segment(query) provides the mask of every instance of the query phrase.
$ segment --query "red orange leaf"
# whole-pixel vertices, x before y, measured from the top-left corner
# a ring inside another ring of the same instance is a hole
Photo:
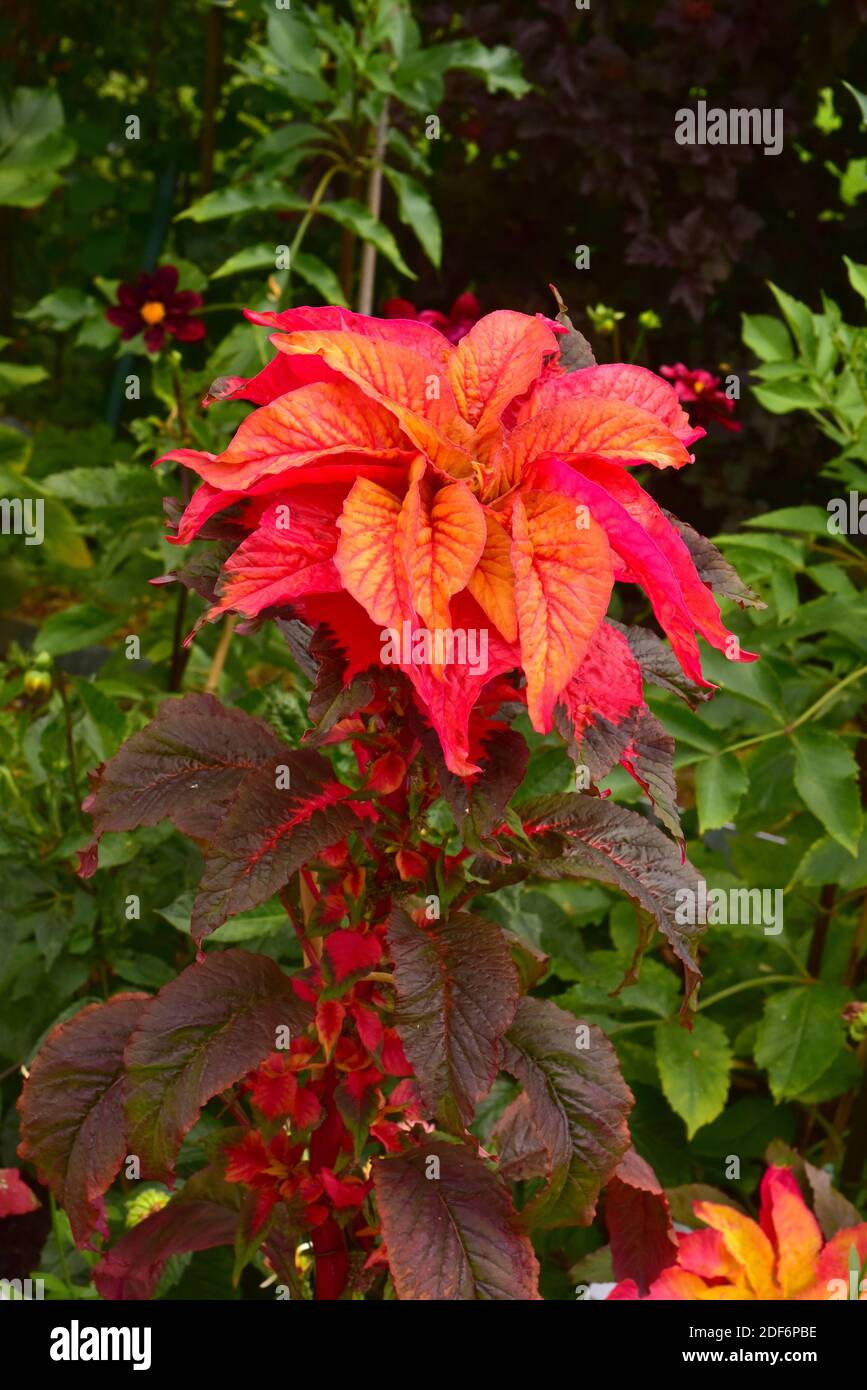
[[[690,456],[681,441],[653,415],[625,402],[588,396],[570,399],[544,410],[515,429],[495,458],[505,488],[519,482],[532,460],[547,456],[589,456],[621,463],[650,463],[657,467],[681,467],[690,462]]]
[[[301,501],[272,504],[263,515],[258,526],[224,563],[219,589],[219,602],[208,614],[212,618],[223,612],[233,610],[254,618],[265,608],[282,605],[303,594],[335,592],[341,588],[341,580],[332,560],[339,537],[334,508]]]
[[[409,597],[415,611],[430,631],[444,630],[451,627],[449,599],[466,587],[484,548],[486,534],[485,517],[480,505],[465,484],[459,482],[442,487],[431,499],[429,485],[423,480],[414,479],[410,483],[402,508],[397,530],[397,542],[409,585]]]
[[[272,339],[279,351],[289,354],[316,354],[341,375],[359,387],[366,396],[391,412],[412,442],[440,468],[458,478],[472,474],[472,429],[459,417],[451,387],[442,369],[433,361],[402,345],[378,342],[351,332],[300,332]]]
[[[557,352],[557,338],[541,319],[503,309],[487,315],[476,323],[459,343],[448,364],[448,374],[459,412],[476,430],[481,439],[496,426],[506,407],[515,397],[524,393],[541,372],[544,357]]]
[[[345,381],[306,384],[251,413],[240,425],[228,448],[218,456],[188,452],[183,460],[207,482],[225,489],[246,489],[265,476],[301,466],[335,454],[354,452],[385,459],[407,452],[408,445],[393,414]]]
[[[22,1215],[37,1209],[40,1204],[35,1192],[24,1182],[17,1168],[0,1168],[0,1218],[17,1215]]]
[[[468,582],[470,592],[507,642],[515,642],[517,635],[517,618],[514,587],[515,579],[510,556],[511,546],[510,539],[502,524],[493,513],[485,509],[486,536],[484,546],[476,568]]]
[[[543,492],[528,492],[516,498],[512,515],[512,560],[516,583],[516,604],[522,663],[527,679],[528,710],[533,727],[542,733],[551,730],[553,706],[583,660],[588,644],[607,611],[613,580],[609,547],[601,527],[590,517],[582,515],[580,527],[574,505],[565,497]]]
[[[401,514],[401,504],[394,494],[375,483],[359,477],[347,498],[337,525],[341,533],[334,559],[335,564],[347,591],[367,611],[374,623],[384,627],[399,627],[405,611],[399,588],[395,563],[398,522]]]
[[[547,381],[534,391],[520,413],[519,423],[532,418],[544,410],[567,401],[589,396],[625,402],[653,415],[687,446],[704,436],[705,429],[692,426],[672,385],[648,369],[633,364],[611,363],[588,367]]]

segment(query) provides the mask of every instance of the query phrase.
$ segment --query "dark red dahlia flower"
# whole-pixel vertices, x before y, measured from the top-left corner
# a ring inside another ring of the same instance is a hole
[[[178,272],[175,266],[163,265],[153,273],[141,272],[134,284],[121,284],[118,289],[118,304],[107,308],[106,316],[109,321],[120,328],[122,337],[125,341],[144,331],[144,341],[149,352],[156,353],[164,347],[167,332],[183,342],[200,340],[205,334],[205,323],[192,315],[194,311],[202,306],[202,297],[194,291],[177,291]]]
[[[717,422],[730,432],[739,432],[742,427],[740,423],[729,418],[734,411],[735,401],[720,389],[720,378],[703,369],[689,369],[682,362],[669,366],[662,366],[658,369],[662,375],[670,380],[679,400],[690,405],[690,415],[697,423],[706,426],[712,422]]]
[[[453,303],[448,316],[436,310],[427,309],[418,311],[410,301],[400,298],[389,299],[382,307],[386,319],[409,319],[425,323],[437,329],[453,344],[459,343],[481,316],[481,309],[478,299],[472,294],[467,292],[458,297]]]

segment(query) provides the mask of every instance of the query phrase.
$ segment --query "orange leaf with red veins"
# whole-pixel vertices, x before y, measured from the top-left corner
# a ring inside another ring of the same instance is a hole
[[[572,399],[590,396],[626,402],[652,414],[686,445],[696,442],[707,433],[701,426],[693,427],[672,385],[651,371],[635,364],[610,363],[590,367],[546,380],[534,391],[519,412],[518,423],[523,423],[546,409]]]
[[[739,1282],[746,1282],[756,1299],[778,1299],[780,1295],[774,1276],[775,1253],[771,1242],[754,1220],[731,1207],[702,1201],[692,1203],[695,1215],[713,1229],[719,1231],[729,1254],[742,1271]]]
[[[397,530],[398,543],[409,586],[409,594],[413,607],[431,632],[451,628],[449,599],[466,587],[485,546],[486,528],[483,509],[464,483],[459,482],[442,487],[430,500],[430,485],[425,480],[413,479],[405,497]]]
[[[390,458],[404,453],[410,448],[393,414],[347,382],[312,382],[254,411],[243,420],[227,449],[219,456],[198,455],[198,462],[191,457],[188,464],[208,482],[224,489],[245,489],[265,476],[310,463],[333,454],[360,452],[375,458]]]
[[[343,377],[352,382],[371,400],[382,406],[396,418],[405,434],[440,469],[456,477],[469,476],[473,471],[473,431],[458,413],[454,395],[445,373],[432,358],[426,358],[409,348],[366,338],[351,332],[298,332],[285,336],[274,335],[272,342],[279,351],[289,354],[316,354]]]
[[[564,457],[572,455],[587,456],[620,463],[649,463],[659,468],[672,467],[679,468],[690,462],[690,455],[680,440],[652,414],[618,400],[579,396],[549,408],[514,429],[495,457],[494,464],[500,476],[500,489],[504,490],[520,481],[527,467],[534,459],[549,455]]]
[[[816,1265],[823,1243],[822,1233],[816,1219],[805,1203],[792,1169],[772,1165],[764,1174],[761,1185],[760,1225],[777,1250],[777,1279],[783,1298],[792,1298],[809,1285],[815,1276]]]
[[[346,1011],[342,1004],[334,1000],[323,1000],[318,1003],[315,1016],[315,1023],[317,1035],[325,1053],[327,1059],[330,1059],[341,1030]]]
[[[534,728],[543,734],[551,730],[553,706],[581,663],[591,639],[607,611],[613,582],[612,560],[604,531],[589,515],[579,518],[588,524],[578,527],[575,505],[562,495],[531,491],[516,498],[512,516],[512,561],[515,573],[517,614],[522,663],[527,679],[528,712]]]
[[[347,497],[337,524],[341,536],[333,559],[346,590],[367,611],[373,622],[383,627],[399,628],[404,612],[400,596],[395,561],[398,522],[401,514],[401,504],[396,497],[378,484],[358,477]]]
[[[511,541],[504,527],[494,514],[485,510],[486,536],[484,547],[476,568],[468,583],[470,593],[507,642],[515,642],[517,635],[517,619],[514,588],[515,580],[510,554]]]
[[[448,374],[459,412],[476,430],[478,438],[483,438],[496,428],[507,405],[516,397],[524,393],[542,370],[544,356],[557,352],[557,339],[551,330],[541,319],[503,309],[480,319],[459,343],[448,364]]]

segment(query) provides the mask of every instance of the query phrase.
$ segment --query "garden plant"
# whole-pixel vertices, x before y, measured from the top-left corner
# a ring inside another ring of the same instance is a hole
[[[768,56],[807,21],[797,0],[748,25],[740,0],[672,3],[615,20],[552,0],[531,17],[506,5],[451,8],[405,1],[166,3],[149,16],[109,14],[98,46],[84,52],[88,18],[79,4],[43,43],[33,6],[0,26],[0,66],[9,80],[0,110],[0,516],[0,718],[5,754],[0,771],[0,1294],[60,1301],[535,1301],[780,1303],[867,1300],[867,600],[867,266],[859,260],[867,57],[856,25],[813,16],[814,62],[799,49],[789,81]],[[677,108],[710,101],[780,111],[780,150],[677,142]],[[582,89],[584,154],[559,195]],[[789,202],[788,221],[766,193],[769,168]]]

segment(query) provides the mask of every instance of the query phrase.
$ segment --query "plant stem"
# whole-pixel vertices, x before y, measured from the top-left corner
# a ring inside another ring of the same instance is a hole
[[[372,216],[379,221],[381,211],[383,176],[383,166],[388,128],[389,100],[386,96],[377,126],[373,160],[368,182],[367,207]],[[366,240],[362,252],[358,305],[358,312],[367,315],[372,314],[377,253],[375,245]]]
[[[742,740],[723,749],[705,753],[690,761],[690,765],[707,761],[712,758],[719,757],[784,736],[788,736],[816,715],[846,687],[855,681],[867,675],[867,664],[850,673],[822,695],[819,699],[790,724],[768,732]]]
[[[82,798],[79,784],[71,715],[66,689],[65,677],[59,672],[57,685],[63,708],[65,732],[68,762],[68,772],[72,794],[78,817],[83,820],[81,805]]]
[[[228,652],[237,618],[235,614],[226,614],[222,629],[205,685],[205,692],[212,694],[217,690]]]
[[[52,1228],[59,1261],[63,1278],[71,1297],[75,1296],[69,1273],[65,1247],[60,1229],[56,1200],[53,1193],[49,1193],[50,1208]]]

